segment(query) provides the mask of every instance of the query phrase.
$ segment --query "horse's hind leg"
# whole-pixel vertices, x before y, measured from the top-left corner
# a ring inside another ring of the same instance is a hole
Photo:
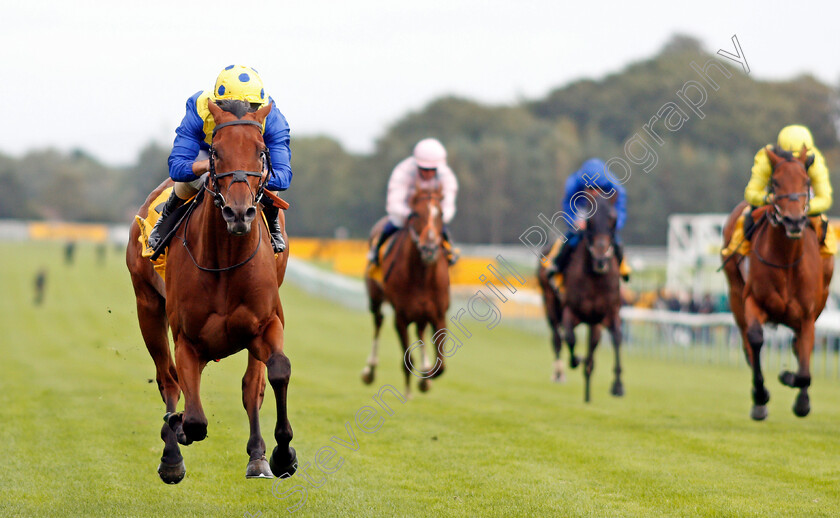
[[[599,323],[598,325],[589,325],[589,336],[587,354],[584,363],[585,391],[585,402],[590,402],[590,395],[591,375],[594,368],[594,353],[600,339],[601,329]]]
[[[556,383],[563,383],[566,381],[565,370],[565,363],[561,358],[561,353],[563,344],[560,326],[550,323],[552,338],[553,351],[555,357],[553,369],[552,381]]]
[[[419,347],[420,354],[421,368],[424,373],[430,372],[432,368],[432,365],[429,359],[428,349],[428,345],[424,338],[425,330],[427,326],[427,322],[417,322],[416,327],[417,337],[420,344]],[[418,389],[422,392],[427,392],[431,386],[430,377],[422,377],[418,383]]]
[[[156,381],[168,415],[175,414],[181,392],[174,363],[171,356],[167,333],[167,324],[165,312],[165,299],[141,279],[133,277],[139,325],[146,346],[156,366]],[[178,434],[184,435],[179,425],[174,430],[168,423],[164,423],[161,432],[161,438],[165,444],[158,472],[163,481],[170,484],[176,484],[184,478],[186,470],[177,439]]]
[[[780,381],[787,386],[800,389],[793,407],[793,412],[799,417],[804,417],[808,415],[810,411],[810,403],[808,391],[811,382],[810,367],[810,360],[814,346],[815,332],[813,319],[806,322],[802,322],[802,326],[797,334],[794,349],[797,356],[799,367],[798,372],[782,371],[779,376]]]
[[[745,300],[745,321],[747,325],[743,335],[745,352],[753,373],[753,383],[752,396],[754,404],[751,410],[751,417],[755,420],[765,420],[768,414],[766,405],[771,397],[765,386],[761,366],[760,352],[764,342],[763,329],[763,324],[766,319],[766,315],[750,296]]]
[[[242,392],[243,404],[249,419],[250,434],[246,449],[249,456],[249,462],[246,469],[246,478],[272,478],[272,472],[265,456],[266,446],[260,432],[259,413],[264,397],[264,391],[266,383],[265,374],[266,369],[265,364],[261,362],[251,354],[249,354],[247,368],[242,380]]]
[[[615,358],[614,363],[614,371],[615,377],[614,382],[611,388],[611,394],[614,396],[619,397],[624,395],[624,391],[623,384],[621,380],[621,376],[622,370],[620,358],[620,349],[622,341],[621,321],[617,314],[612,317],[608,327],[611,337],[613,345]]]
[[[369,305],[374,321],[374,335],[372,343],[372,349],[366,365],[361,373],[361,378],[364,384],[371,384],[375,378],[375,370],[378,363],[378,356],[379,336],[383,321],[382,306],[384,300],[382,290],[372,280],[368,280]]]

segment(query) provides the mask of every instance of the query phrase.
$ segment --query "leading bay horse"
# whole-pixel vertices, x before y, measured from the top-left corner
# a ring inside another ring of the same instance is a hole
[[[419,389],[424,392],[430,388],[430,379],[441,375],[445,368],[443,349],[447,334],[445,319],[450,302],[449,264],[442,246],[443,228],[441,205],[442,191],[440,185],[433,189],[421,189],[417,184],[409,203],[411,210],[404,227],[393,236],[391,245],[380,265],[384,276],[381,282],[371,277],[368,267],[365,282],[369,299],[369,307],[374,319],[374,334],[372,350],[362,374],[363,383],[369,384],[373,382],[378,361],[378,342],[380,329],[383,321],[382,305],[386,300],[392,305],[395,315],[395,325],[404,353],[404,368],[406,388],[406,397],[410,397],[410,381],[412,373],[420,378]],[[420,348],[421,368],[417,368],[412,359],[413,344],[409,350],[408,325],[415,323],[419,343],[414,342]],[[428,345],[435,348],[436,359],[433,367],[429,361],[424,336],[425,328],[430,325],[432,329],[432,343]],[[387,218],[383,218],[374,227],[371,233],[371,240],[376,239]]]
[[[284,317],[278,291],[286,270],[287,252],[275,257],[258,201],[270,162],[262,135],[262,125],[272,105],[247,114],[247,102],[225,101],[207,104],[216,122],[210,154],[211,166],[204,195],[175,236],[166,255],[166,276],[165,283],[141,254],[138,223],[132,224],[126,258],[135,292],[140,331],[156,366],[156,380],[167,410],[160,436],[165,444],[158,472],[164,483],[180,483],[186,472],[179,446],[205,439],[208,424],[199,395],[201,373],[209,361],[224,358],[244,349],[248,351],[247,369],[242,381],[243,403],[250,422],[246,476],[250,478],[286,477],[296,470],[296,452],[289,445],[293,433],[287,417],[286,398],[291,363],[284,353]],[[265,444],[261,436],[258,415],[264,396],[266,372],[276,397],[277,417],[275,436],[277,444],[268,463],[265,458]],[[151,194],[138,213],[142,216],[148,215],[149,205],[171,181],[167,180]],[[174,337],[174,363],[168,341],[167,326]],[[176,412],[181,390],[184,394],[184,412]]]
[[[783,371],[778,377],[783,385],[800,389],[792,410],[796,416],[805,417],[810,411],[808,388],[811,382],[810,359],[814,344],[816,320],[825,306],[834,265],[832,257],[821,257],[817,233],[808,223],[808,207],[810,196],[810,180],[806,170],[806,150],[803,146],[797,160],[788,154],[781,156],[768,149],[767,153],[773,168],[769,192],[774,195],[774,203],[754,211],[757,216],[750,254],[746,257],[738,254],[726,259],[723,266],[729,286],[730,306],[741,332],[746,359],[752,370],[752,391],[753,405],[750,416],[755,420],[764,420],[768,414],[767,405],[770,395],[765,386],[760,361],[760,352],[764,342],[763,323],[772,322],[786,325],[795,332],[794,350],[799,364],[798,372]],[[730,215],[724,228],[724,241],[729,242],[739,216],[747,205],[742,201]],[[740,263],[748,264],[746,274],[742,273]]]
[[[616,220],[616,212],[612,204],[614,197],[609,200],[603,198],[601,203],[595,203],[592,211],[586,219],[580,242],[573,252],[564,274],[565,293],[563,297],[562,324],[571,355],[570,366],[575,369],[581,359],[573,354],[576,343],[575,327],[583,322],[589,326],[588,350],[584,363],[584,375],[585,381],[584,402],[590,402],[590,382],[594,364],[594,353],[600,340],[602,326],[606,326],[611,336],[615,355],[614,380],[610,390],[613,396],[624,396],[624,390],[621,378],[620,347],[622,339],[621,324],[619,313],[621,304],[619,264],[614,251],[614,239]],[[589,192],[593,200],[601,194]]]

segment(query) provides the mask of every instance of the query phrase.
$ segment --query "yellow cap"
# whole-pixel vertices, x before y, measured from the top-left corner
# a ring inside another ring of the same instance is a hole
[[[780,148],[786,151],[797,153],[801,150],[804,144],[809,152],[814,149],[813,138],[808,128],[802,125],[789,125],[782,129],[778,136],[777,143]]]
[[[257,72],[253,68],[240,65],[228,65],[218,76],[214,90],[214,99],[219,100],[226,99],[246,101],[250,103],[264,104],[267,100],[262,81]]]

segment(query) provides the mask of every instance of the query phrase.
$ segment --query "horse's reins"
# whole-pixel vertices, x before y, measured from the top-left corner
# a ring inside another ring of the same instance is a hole
[[[233,184],[238,182],[247,183],[248,176],[261,178],[257,192],[251,194],[255,204],[261,201],[268,175],[263,173],[272,171],[270,154],[267,148],[261,152],[263,159],[263,172],[238,170],[217,174],[215,168],[215,161],[216,153],[215,149],[211,144],[209,154],[209,175],[208,180],[204,185],[204,189],[213,195],[214,203],[218,208],[226,205],[226,201],[218,186],[218,180],[232,175],[233,179],[228,187],[228,191]],[[222,268],[210,268],[199,265],[188,247],[186,240],[188,225],[193,211],[191,207],[187,214],[182,237],[182,244],[192,262],[199,270],[212,273],[218,273],[232,270],[244,265],[254,258],[260,248],[262,233],[258,231],[258,243],[254,250],[249,257],[237,264]],[[239,119],[215,125],[212,135],[214,139],[217,131],[227,126],[240,125],[250,125],[258,127],[262,135],[263,129],[262,124],[254,120]],[[212,183],[212,189],[207,186]]]

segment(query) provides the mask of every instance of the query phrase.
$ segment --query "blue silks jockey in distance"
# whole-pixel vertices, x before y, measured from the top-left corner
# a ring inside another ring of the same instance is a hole
[[[613,236],[614,250],[620,266],[620,272],[625,281],[629,279],[630,268],[624,261],[623,248],[619,234],[626,221],[626,192],[623,186],[607,168],[603,160],[596,158],[590,158],[584,162],[578,170],[566,180],[563,202],[563,211],[567,214],[576,217],[576,212],[572,206],[572,199],[579,193],[584,192],[588,189],[595,189],[601,196],[601,201],[605,201],[613,195],[617,197],[614,206],[617,218]],[[570,226],[565,235],[566,241],[548,269],[549,276],[558,275],[558,284],[562,286],[562,275],[567,266],[572,253],[578,244],[582,236],[582,231],[585,227],[585,221],[578,217],[576,222],[577,228]]]

